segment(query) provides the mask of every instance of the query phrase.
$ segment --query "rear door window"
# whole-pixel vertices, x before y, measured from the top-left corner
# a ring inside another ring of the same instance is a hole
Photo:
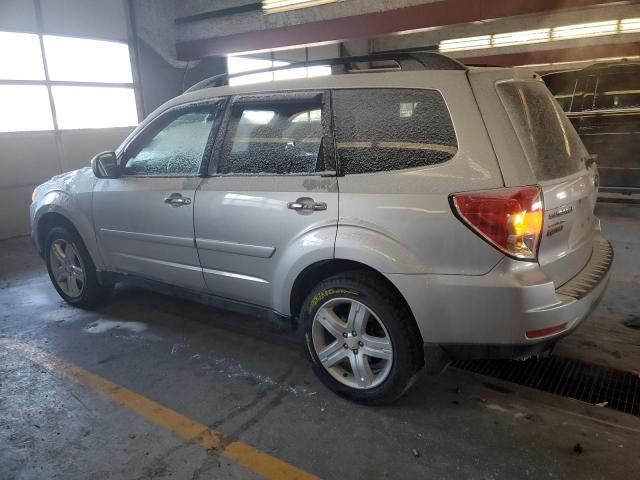
[[[572,125],[542,81],[507,81],[497,83],[497,90],[536,178],[541,181],[567,176],[580,171],[588,154]]]
[[[323,93],[296,95],[257,95],[245,98],[236,98],[232,104],[225,136],[222,147],[221,162],[218,172],[224,174],[274,174],[278,175],[311,173],[325,171],[323,144]]]
[[[388,171],[429,166],[447,161],[457,153],[457,141],[450,115],[442,96],[438,91],[432,90],[398,89],[347,89],[334,91],[334,117],[337,153],[342,173],[349,174]]]

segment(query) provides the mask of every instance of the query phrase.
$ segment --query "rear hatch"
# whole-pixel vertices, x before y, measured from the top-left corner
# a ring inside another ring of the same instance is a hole
[[[586,264],[590,258],[598,221],[593,215],[597,192],[597,171],[594,164],[590,164],[589,155],[569,120],[541,80],[536,76],[526,78],[511,78],[493,82],[499,101],[496,107],[506,111],[511,128],[498,133],[495,129],[493,135],[509,136],[514,132],[521,150],[511,148],[511,155],[497,154],[506,186],[515,186],[525,184],[538,184],[542,189],[544,209],[543,229],[538,252],[538,260],[543,270],[558,287],[574,277]],[[514,163],[523,171],[516,175],[505,175],[505,172],[514,172]]]

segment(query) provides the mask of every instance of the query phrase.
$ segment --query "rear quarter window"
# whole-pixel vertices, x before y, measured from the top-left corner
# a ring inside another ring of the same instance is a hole
[[[537,179],[541,181],[567,176],[580,171],[588,154],[576,131],[543,82],[530,80],[520,81],[503,81],[497,84],[497,90],[529,163]]]
[[[342,173],[351,174],[390,171],[434,165],[447,161],[457,153],[457,143],[455,133],[449,112],[442,96],[438,91],[432,90],[400,89],[348,89],[334,91],[334,119],[337,153]]]

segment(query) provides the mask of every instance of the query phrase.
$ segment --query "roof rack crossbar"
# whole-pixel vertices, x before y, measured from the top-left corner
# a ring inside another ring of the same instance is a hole
[[[405,52],[379,53],[361,56],[343,57],[291,63],[286,66],[242,72],[234,74],[224,73],[207,78],[195,84],[183,93],[187,93],[206,88],[216,87],[229,84],[229,79],[240,76],[275,72],[295,68],[319,66],[342,66],[346,67],[351,64],[376,62],[381,61],[395,61],[401,70],[467,70],[466,66],[448,56],[429,51],[423,52]],[[345,68],[344,73],[359,73],[376,71],[375,68],[362,70]],[[390,71],[385,67],[381,67],[379,71]]]

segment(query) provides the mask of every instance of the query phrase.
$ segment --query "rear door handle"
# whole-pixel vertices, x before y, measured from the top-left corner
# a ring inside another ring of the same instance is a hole
[[[177,207],[191,204],[191,198],[187,197],[183,197],[180,193],[174,193],[169,196],[164,198],[164,203],[170,204],[172,206]]]
[[[315,211],[322,211],[327,209],[327,204],[324,202],[316,202],[312,199],[308,198],[300,198],[293,202],[287,202],[287,208],[289,209],[298,211],[300,213],[311,213]]]

